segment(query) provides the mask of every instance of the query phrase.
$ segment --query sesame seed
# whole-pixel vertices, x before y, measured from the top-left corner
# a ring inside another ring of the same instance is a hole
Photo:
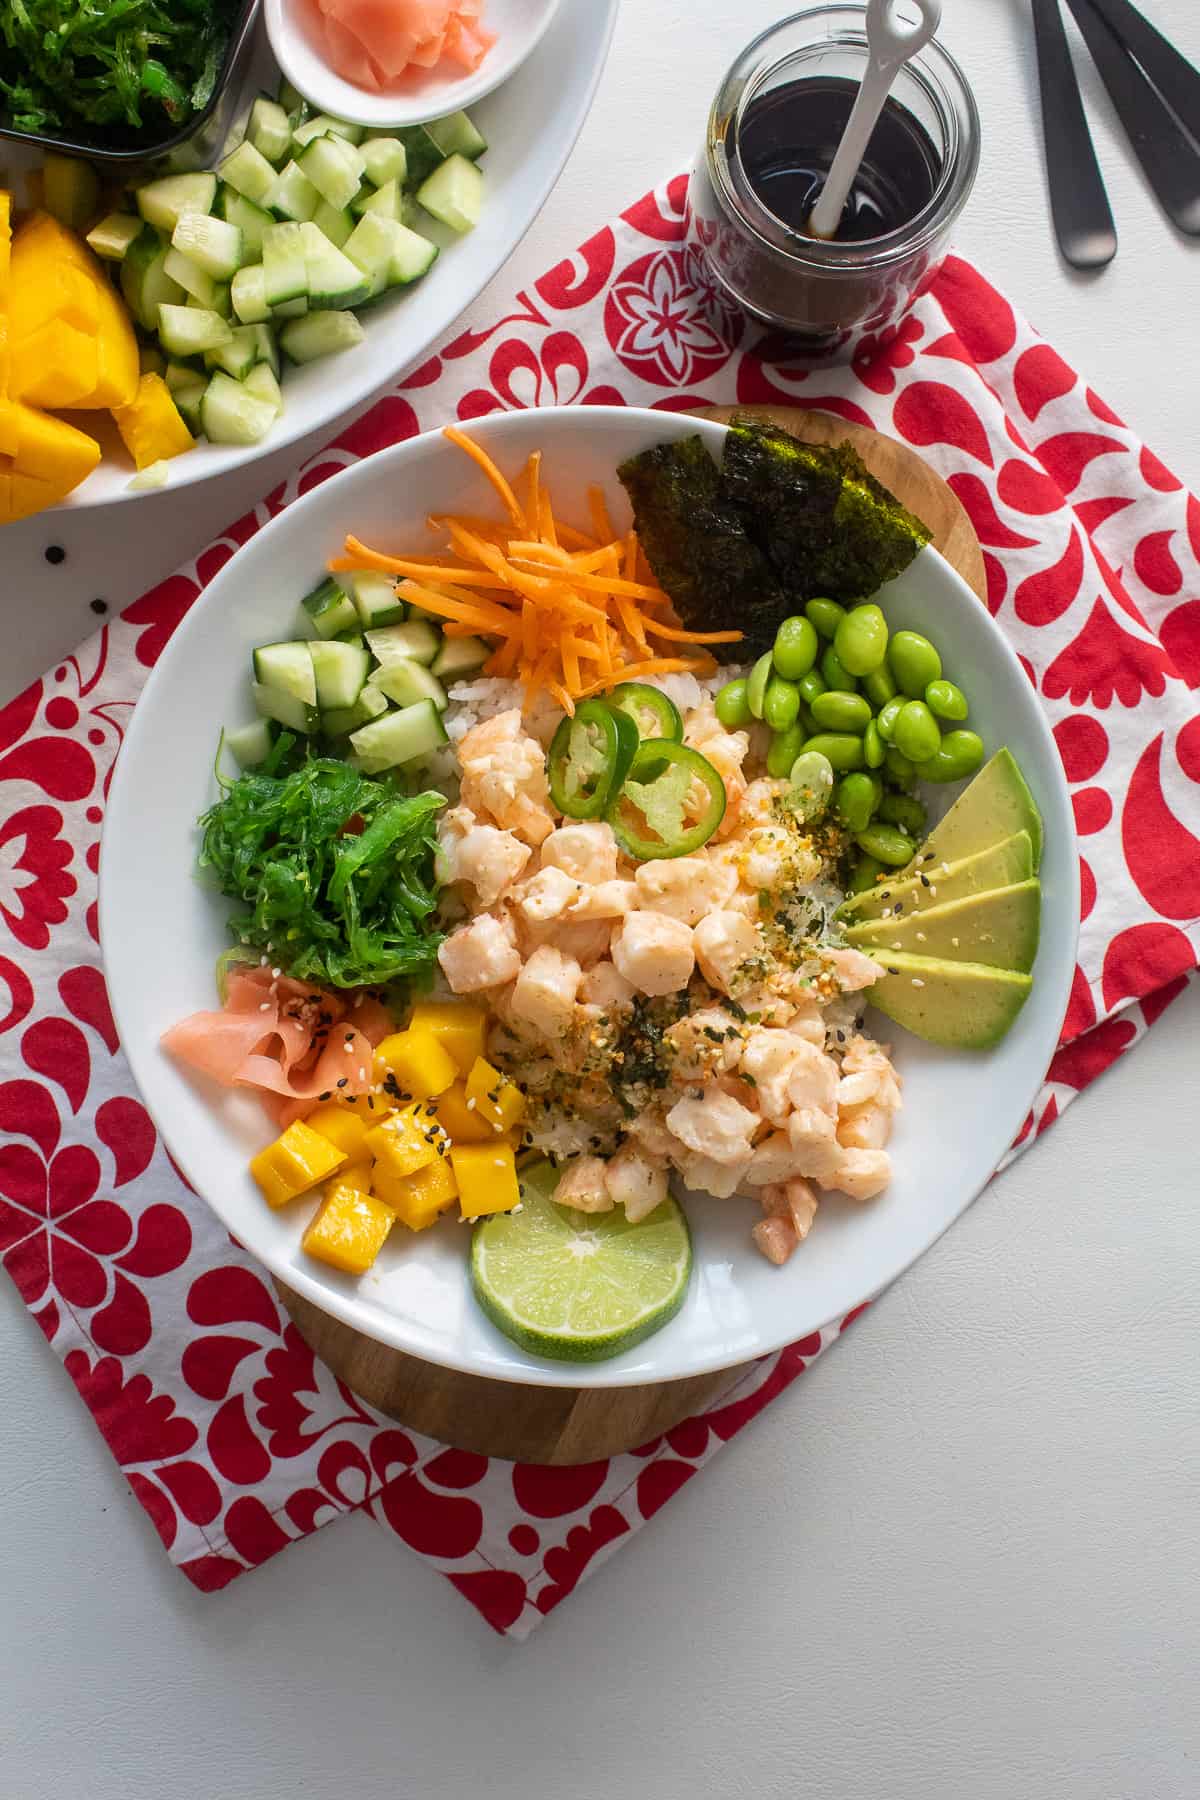
[[[260,1004],[259,1008],[260,1012],[268,1012],[272,1010],[271,1002],[267,1001]]]
[[[348,1084],[348,1078],[344,1077],[335,1082],[338,1089],[344,1089]]]
[[[960,942],[959,938],[955,935],[951,940],[953,946],[958,947]]]
[[[273,979],[277,980],[281,978],[282,972],[281,968],[275,967],[271,969],[271,972]]]
[[[925,982],[919,978],[912,978],[911,985],[915,988],[922,988],[925,986]]]
[[[922,942],[927,941],[927,935],[923,932],[917,932],[916,934],[917,941]]]

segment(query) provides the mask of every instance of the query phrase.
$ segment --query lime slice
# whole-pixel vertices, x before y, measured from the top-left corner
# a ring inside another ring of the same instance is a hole
[[[500,1331],[526,1351],[557,1360],[598,1362],[632,1347],[665,1325],[682,1306],[691,1272],[691,1242],[683,1212],[670,1197],[643,1221],[630,1226],[621,1207],[591,1216],[552,1202],[556,1173],[543,1163],[521,1172],[522,1210],[482,1220],[474,1229],[471,1258],[472,1287],[479,1304]]]

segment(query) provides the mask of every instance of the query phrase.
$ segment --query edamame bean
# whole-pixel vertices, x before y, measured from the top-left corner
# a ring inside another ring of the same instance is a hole
[[[802,752],[791,769],[788,802],[796,816],[804,822],[815,820],[824,814],[828,807],[834,784],[834,768],[824,754],[809,747]]]
[[[902,867],[911,860],[915,848],[913,840],[895,825],[876,821],[855,835],[855,842],[859,848],[889,867],[896,868]]]
[[[893,745],[889,745],[885,754],[885,768],[890,786],[910,794],[916,786],[916,766]]]
[[[774,734],[765,759],[767,774],[776,779],[787,778],[797,758],[803,750],[808,734],[803,724],[798,721],[790,727]]]
[[[720,723],[728,730],[735,730],[748,724],[752,717],[747,697],[748,681],[740,677],[728,683],[718,691],[714,703],[714,709]]]
[[[856,677],[864,676],[879,667],[884,659],[888,642],[888,628],[883,612],[876,604],[854,606],[839,624],[834,640],[834,648],[843,665]]]
[[[872,719],[868,723],[863,733],[863,743],[864,759],[868,768],[875,769],[883,765],[887,746],[880,733],[876,720]]]
[[[896,716],[893,728],[893,742],[898,750],[913,762],[919,764],[936,755],[941,743],[941,733],[935,718],[923,701],[910,699]]]
[[[968,730],[954,730],[942,736],[940,748],[934,756],[918,765],[917,772],[923,780],[941,783],[960,780],[973,773],[982,763],[984,752],[982,740],[976,733]]]
[[[824,756],[834,770],[841,772],[859,769],[863,764],[863,749],[861,737],[843,733],[820,733],[809,739],[805,747],[805,754],[812,752]]]
[[[892,635],[888,648],[888,659],[891,670],[900,690],[911,699],[922,699],[927,686],[941,677],[942,669],[940,656],[934,645],[920,633],[902,629]]]
[[[762,719],[772,730],[783,731],[795,723],[799,714],[801,702],[798,688],[792,683],[773,674],[767,683],[763,702]]]
[[[760,720],[763,716],[763,708],[767,686],[773,672],[773,662],[772,653],[768,651],[756,661],[747,680],[747,705],[752,716]]]
[[[824,598],[814,598],[805,605],[805,614],[821,638],[832,640],[841,621],[845,616],[845,609],[835,602]]]
[[[851,693],[857,691],[857,680],[846,668],[834,649],[830,647],[823,653],[820,664],[820,671],[827,688]]]
[[[834,806],[841,821],[850,832],[857,833],[867,828],[872,816],[875,801],[874,784],[870,776],[862,772],[845,774],[835,787]]]
[[[897,695],[883,705],[879,713],[876,721],[880,735],[886,743],[892,743],[895,721],[906,702],[903,696]]]
[[[851,874],[847,890],[848,894],[862,893],[874,887],[879,876],[883,873],[884,865],[872,856],[860,852],[856,858]]]
[[[802,701],[810,707],[815,698],[826,691],[826,684],[818,670],[814,667],[798,681],[798,688]]]
[[[821,729],[836,732],[862,733],[871,721],[870,707],[865,699],[857,694],[828,689],[811,703],[811,713],[816,726]]]
[[[819,649],[819,641],[813,624],[805,617],[797,615],[784,620],[778,629],[773,649],[773,659],[778,675],[790,681],[797,681],[814,667]]]
[[[879,712],[897,694],[897,687],[886,660],[864,677],[862,683],[863,691],[871,705]]]
[[[968,715],[968,702],[964,692],[955,684],[944,678],[927,683],[924,695],[925,703],[938,718],[954,721],[964,720]]]
[[[927,811],[919,800],[903,794],[890,793],[883,796],[877,809],[881,821],[898,825],[915,838],[924,832],[927,821]]]

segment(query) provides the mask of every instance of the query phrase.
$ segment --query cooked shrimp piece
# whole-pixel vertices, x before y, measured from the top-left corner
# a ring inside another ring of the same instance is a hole
[[[791,1104],[796,1110],[815,1109],[833,1116],[836,1112],[839,1076],[837,1066],[833,1059],[803,1039],[795,1038],[796,1056],[789,1074],[788,1091]]]
[[[563,870],[577,882],[598,883],[613,879],[617,872],[617,845],[612,829],[608,824],[599,821],[575,823],[559,826],[547,836],[541,846],[542,867],[554,866]]]
[[[824,1048],[826,1035],[825,1023],[818,1004],[814,999],[804,999],[797,1007],[787,1022],[787,1029],[795,1035],[820,1048]]]
[[[872,1097],[880,1104],[891,1110],[898,1110],[902,1105],[900,1078],[891,1063],[889,1049],[864,1036],[855,1036],[847,1046],[842,1059],[843,1078],[865,1073],[875,1076],[876,1082]]]
[[[547,867],[540,870],[519,885],[512,898],[522,919],[532,925],[542,925],[561,917],[576,897],[580,885],[563,871],[555,867]]]
[[[618,970],[640,992],[652,996],[673,993],[686,988],[694,970],[693,933],[682,921],[654,911],[636,911],[626,916],[612,932],[612,958]]]
[[[606,1011],[613,1008],[630,1006],[636,991],[610,960],[600,960],[583,974],[578,995],[579,1002]]]
[[[884,970],[878,963],[853,947],[826,951],[825,960],[843,993],[860,991],[871,986],[883,976]]]
[[[751,1236],[757,1248],[774,1266],[783,1266],[798,1247],[799,1240],[789,1218],[773,1214],[761,1220],[752,1228]]]
[[[892,1126],[892,1114],[890,1110],[872,1101],[840,1113],[836,1134],[843,1147],[870,1150],[881,1150],[890,1138]]]
[[[745,847],[739,859],[739,873],[742,883],[756,894],[761,890],[774,891],[795,879],[791,866],[795,843],[794,834],[778,826],[758,826],[748,834]]]
[[[736,870],[727,863],[702,855],[650,860],[638,866],[635,875],[640,904],[648,909],[658,911],[680,919],[689,926],[694,926],[709,913],[724,906],[737,886]]]
[[[518,975],[509,1002],[509,1009],[513,1017],[531,1024],[546,1037],[553,1039],[560,1037],[572,1020],[582,970],[577,960],[546,944],[535,950]]]
[[[785,1131],[774,1131],[755,1145],[745,1179],[748,1186],[761,1187],[784,1182],[796,1173],[797,1153]]]
[[[702,1154],[691,1151],[676,1143],[671,1153],[671,1159],[687,1186],[721,1199],[728,1198],[738,1191],[749,1163],[748,1154],[731,1163],[722,1163]]]
[[[714,987],[727,994],[731,993],[738,971],[760,949],[760,936],[755,922],[740,913],[728,910],[717,910],[704,917],[694,928],[692,935],[696,959],[706,979]]]
[[[820,1181],[822,1185],[830,1185],[827,1179],[840,1167],[842,1159],[847,1153],[837,1142],[834,1119],[829,1113],[815,1109],[800,1109],[789,1116],[787,1131],[795,1156],[795,1173]]]
[[[875,1197],[885,1189],[891,1179],[891,1165],[889,1155],[881,1148],[842,1148],[836,1167],[828,1176],[815,1175],[821,1188],[840,1190],[853,1200],[864,1201]]]
[[[471,728],[456,745],[461,771],[461,802],[477,814],[488,814],[501,828],[510,829],[532,846],[541,845],[554,829],[554,818],[550,806],[544,754],[539,744],[523,732],[520,709],[512,708]]]
[[[633,1224],[648,1216],[668,1196],[668,1170],[631,1144],[626,1142],[607,1163],[605,1171],[606,1188],[613,1202],[624,1207],[627,1220]]]
[[[474,992],[510,981],[520,972],[521,962],[509,925],[492,914],[483,913],[451,934],[441,945],[438,952],[439,963],[452,990],[456,993]]]
[[[808,1046],[785,1030],[752,1028],[741,1054],[740,1067],[754,1082],[755,1097],[763,1116],[777,1126],[783,1126],[794,1104],[789,1093],[789,1083],[794,1067]]]
[[[650,1155],[664,1161],[668,1160],[678,1148],[678,1142],[666,1128],[662,1109],[652,1108],[642,1113],[628,1123],[628,1136]]]
[[[438,880],[444,884],[464,882],[473,886],[480,906],[489,908],[511,883],[519,877],[531,855],[530,847],[510,832],[490,824],[481,824],[467,807],[457,807],[448,812],[439,824],[436,869]]]
[[[759,1117],[731,1095],[710,1089],[697,1098],[689,1094],[675,1104],[666,1115],[667,1129],[687,1148],[704,1157],[725,1166],[740,1163],[747,1167],[752,1153],[751,1138],[759,1123]]]
[[[573,921],[622,918],[638,906],[638,891],[634,882],[621,879],[612,879],[593,884],[576,884],[576,891],[570,907],[570,917]]]
[[[609,955],[611,947],[612,923],[610,919],[574,919],[569,916],[544,929],[545,938],[587,968]]]
[[[874,1099],[881,1085],[881,1076],[877,1071],[861,1070],[850,1074],[843,1074],[838,1083],[836,1096],[839,1111],[860,1107],[865,1103]]]
[[[810,1230],[818,1209],[818,1199],[808,1181],[801,1177],[795,1177],[764,1189],[759,1197],[764,1213],[769,1217],[785,1218],[793,1228],[797,1241],[803,1241]]]
[[[589,1214],[612,1210],[615,1201],[607,1189],[605,1163],[599,1156],[584,1155],[574,1160],[563,1173],[555,1190],[554,1199],[556,1203]]]
[[[718,840],[729,836],[736,828],[743,798],[747,786],[741,767],[750,747],[749,735],[746,731],[726,732],[717,717],[711,699],[707,699],[689,715],[685,726],[684,741],[707,759],[720,775],[726,791],[726,813],[716,834]]]
[[[715,1007],[701,1009],[675,1022],[664,1034],[665,1041],[670,1044],[674,1057],[672,1073],[675,1081],[684,1082],[714,1072],[728,1072],[737,1066],[741,1054],[743,1038],[742,1029],[721,1009]]]

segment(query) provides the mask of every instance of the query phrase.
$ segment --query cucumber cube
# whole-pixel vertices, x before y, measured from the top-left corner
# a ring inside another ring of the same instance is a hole
[[[363,165],[363,177],[377,188],[393,180],[401,184],[405,181],[407,170],[407,154],[403,142],[397,137],[379,137],[369,139],[362,144],[360,153]]]
[[[171,234],[184,213],[207,214],[211,212],[217,189],[217,176],[206,171],[168,176],[145,185],[137,190],[135,198],[142,218],[167,234]]]
[[[276,181],[276,172],[270,161],[248,141],[242,141],[218,166],[217,172],[220,179],[253,203],[260,206]]]
[[[172,247],[182,252],[215,280],[229,281],[243,263],[243,240],[240,228],[210,215],[182,214],[174,229],[171,237]]]
[[[422,185],[417,193],[417,202],[436,218],[458,232],[463,233],[473,228],[482,213],[484,185],[483,175],[476,164],[459,153],[447,158]]]
[[[231,285],[231,298],[233,310],[240,322],[249,325],[269,320],[271,313],[271,308],[266,299],[266,270],[262,263],[248,265],[236,272]]]
[[[142,232],[144,222],[140,217],[129,214],[115,212],[107,215],[87,233],[86,242],[95,254],[106,260],[119,262],[123,260],[129,248]]]
[[[272,164],[280,164],[288,154],[291,141],[291,128],[284,106],[266,96],[259,96],[252,105],[247,128],[247,141]]]
[[[159,307],[158,335],[164,350],[173,357],[191,357],[216,349],[232,340],[233,333],[229,325],[216,311],[199,307],[164,304]]]

